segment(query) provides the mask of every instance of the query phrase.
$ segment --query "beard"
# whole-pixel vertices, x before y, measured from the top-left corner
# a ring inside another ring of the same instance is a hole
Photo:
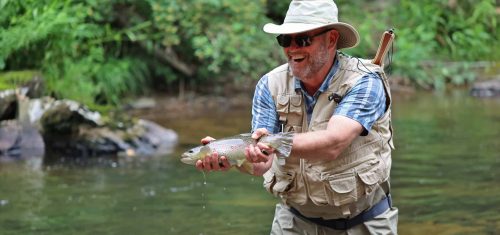
[[[298,64],[291,60],[288,61],[293,75],[301,80],[308,80],[314,78],[314,75],[319,72],[328,61],[329,53],[326,44],[321,44],[321,46],[319,47],[315,56],[309,56],[307,61],[303,61]]]

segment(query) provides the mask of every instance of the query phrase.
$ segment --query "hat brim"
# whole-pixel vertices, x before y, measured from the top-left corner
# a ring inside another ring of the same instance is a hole
[[[359,34],[354,27],[346,23],[340,22],[335,23],[325,24],[315,24],[293,23],[286,23],[281,25],[277,25],[272,23],[265,24],[263,28],[264,32],[272,34],[295,34],[313,30],[319,28],[330,28],[334,29],[338,31],[340,35],[337,44],[338,49],[346,48],[350,48],[354,47],[358,45],[360,40]]]

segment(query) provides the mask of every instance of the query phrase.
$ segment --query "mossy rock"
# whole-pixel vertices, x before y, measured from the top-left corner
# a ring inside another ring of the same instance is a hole
[[[5,90],[14,89],[22,87],[28,87],[28,92],[25,96],[32,98],[37,98],[42,96],[44,92],[44,88],[42,75],[39,71],[29,70],[25,70],[21,71],[12,71],[8,72],[0,73],[0,90]]]

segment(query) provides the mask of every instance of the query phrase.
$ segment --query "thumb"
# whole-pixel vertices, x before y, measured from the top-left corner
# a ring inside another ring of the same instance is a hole
[[[266,135],[269,133],[267,129],[263,128],[259,128],[257,129],[253,132],[252,137],[254,139],[259,139],[261,136]]]

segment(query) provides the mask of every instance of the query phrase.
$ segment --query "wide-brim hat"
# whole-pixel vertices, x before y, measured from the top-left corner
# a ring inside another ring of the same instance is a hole
[[[266,33],[277,34],[296,34],[320,28],[331,28],[337,30],[339,33],[339,38],[337,44],[337,49],[356,47],[360,40],[359,34],[355,28],[349,24],[338,21],[338,9],[335,3],[331,0],[292,0],[287,11],[283,24],[279,25],[271,23],[264,25],[263,29]]]

